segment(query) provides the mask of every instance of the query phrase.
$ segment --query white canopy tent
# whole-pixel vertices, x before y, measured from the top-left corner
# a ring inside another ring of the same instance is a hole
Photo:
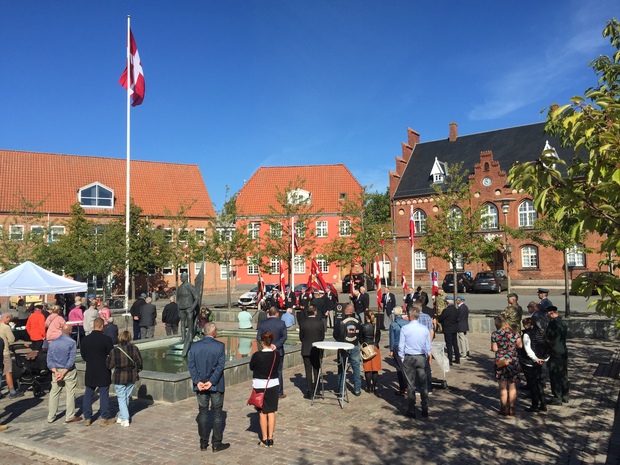
[[[54,294],[83,292],[87,292],[87,284],[75,281],[55,274],[29,261],[27,261],[22,264],[4,273],[0,274],[0,296],[21,296],[39,294]]]

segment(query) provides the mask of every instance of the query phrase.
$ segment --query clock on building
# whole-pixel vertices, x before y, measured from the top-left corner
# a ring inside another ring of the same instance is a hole
[[[491,178],[487,177],[486,177],[482,180],[482,184],[486,187],[487,187],[491,186],[492,182]]]

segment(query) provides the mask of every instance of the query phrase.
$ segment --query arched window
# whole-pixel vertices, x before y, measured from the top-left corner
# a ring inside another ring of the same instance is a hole
[[[415,269],[416,271],[427,270],[427,259],[426,252],[422,250],[416,250],[414,254],[415,265]]]
[[[489,164],[490,163],[486,162],[484,164],[484,169],[485,173],[487,171],[489,171]]]
[[[447,226],[453,230],[459,229],[462,225],[462,221],[463,213],[461,209],[457,206],[453,206],[447,216],[448,222]]]
[[[537,213],[534,208],[533,201],[527,199],[520,203],[518,210],[519,216],[519,227],[526,228],[532,228],[537,217]]]
[[[78,190],[78,200],[83,208],[114,208],[114,191],[100,183],[96,182],[83,187]]]
[[[425,234],[426,230],[426,223],[427,217],[426,213],[422,210],[419,209],[414,212],[413,218],[414,220],[416,234],[421,234],[421,235]]]
[[[538,250],[536,246],[530,245],[526,245],[521,248],[521,252],[522,268],[538,268]]]
[[[586,259],[584,251],[584,244],[579,244],[581,245],[576,245],[566,250],[567,254],[567,262],[568,266],[575,267],[586,267]]]
[[[483,230],[494,229],[499,229],[498,213],[498,209],[494,204],[490,203],[486,203],[481,210],[481,227]]]

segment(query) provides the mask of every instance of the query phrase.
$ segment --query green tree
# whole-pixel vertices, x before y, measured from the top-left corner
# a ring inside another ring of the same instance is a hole
[[[337,261],[340,268],[347,266],[353,267],[358,264],[367,272],[369,264],[373,263],[376,256],[382,253],[381,240],[391,236],[389,197],[389,192],[382,194],[375,192],[368,192],[369,187],[364,187],[359,195],[344,200],[340,214],[344,225],[338,236],[334,237],[326,248],[327,254],[330,261]]]
[[[497,251],[500,245],[499,238],[484,240],[480,235],[482,224],[481,207],[474,206],[472,202],[472,194],[467,176],[463,169],[463,163],[448,167],[448,175],[445,184],[433,184],[435,203],[439,210],[433,215],[429,215],[426,222],[426,230],[419,242],[419,246],[432,256],[443,259],[450,264],[453,271],[455,300],[458,291],[457,266],[460,261],[464,264],[479,261],[489,261]]]
[[[282,190],[276,186],[276,192],[275,205],[268,205],[269,213],[263,216],[262,221],[269,229],[259,240],[254,241],[253,249],[255,254],[253,258],[262,270],[268,273],[272,272],[270,260],[263,261],[262,257],[277,258],[287,264],[289,275],[289,283],[292,282],[292,274],[293,268],[292,263],[293,255],[305,259],[320,251],[316,250],[315,230],[312,226],[321,215],[322,211],[312,204],[310,198],[306,198],[301,194],[306,180],[298,178]],[[293,230],[290,224],[293,217],[295,222],[295,233],[297,237],[298,251],[294,252],[291,247]]]
[[[205,236],[204,251],[207,259],[210,261],[226,267],[227,271],[227,308],[231,309],[231,292],[230,281],[232,270],[232,263],[239,261],[245,262],[252,241],[249,238],[245,229],[239,226],[235,195],[225,201],[222,209],[218,211],[216,217],[211,219]],[[226,192],[226,197],[228,197],[228,188]]]
[[[620,23],[615,19],[610,19],[603,31],[603,37],[608,38],[614,51],[610,56],[601,55],[589,64],[599,78],[596,86],[586,90],[584,96],[574,96],[567,105],[551,106],[547,113],[546,132],[560,139],[562,146],[574,148],[575,156],[569,161],[558,159],[552,150],[544,151],[539,159],[514,166],[510,171],[508,180],[516,189],[522,189],[532,195],[536,209],[540,214],[552,216],[559,228],[569,233],[576,242],[584,232],[600,235],[601,239],[600,251],[608,256],[598,266],[607,266],[611,269],[618,265],[618,255],[620,251],[620,39]],[[620,313],[620,277],[609,276],[596,282],[601,299],[589,303],[599,311],[610,315]],[[596,284],[580,282],[573,285],[574,289],[583,295]]]

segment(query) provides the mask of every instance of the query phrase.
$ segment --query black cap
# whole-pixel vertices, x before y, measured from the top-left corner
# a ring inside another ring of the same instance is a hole
[[[549,290],[544,288],[538,288],[538,292],[539,294],[542,293],[548,294],[549,292]]]
[[[552,312],[556,312],[558,311],[557,307],[552,305],[552,306],[547,307],[546,310],[547,313]]]

